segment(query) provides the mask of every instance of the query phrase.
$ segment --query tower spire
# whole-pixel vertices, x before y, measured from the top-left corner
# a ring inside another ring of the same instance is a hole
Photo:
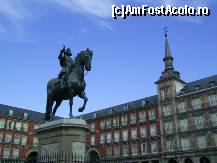
[[[171,70],[175,69],[173,67],[173,59],[170,49],[168,39],[168,27],[165,26],[164,29],[165,35],[164,33],[165,39],[165,56],[163,60],[165,64],[165,71],[169,69],[173,69]]]
[[[165,55],[163,59],[165,66],[165,68],[161,75],[159,80],[156,83],[166,80],[170,79],[174,79],[178,80],[183,83],[185,82],[180,79],[180,74],[177,70],[176,72],[173,65],[173,57],[171,53],[169,44],[168,39],[168,29],[165,25],[164,29],[165,45]]]

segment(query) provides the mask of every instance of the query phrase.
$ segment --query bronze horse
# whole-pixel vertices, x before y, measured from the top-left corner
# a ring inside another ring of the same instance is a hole
[[[72,113],[73,97],[77,96],[83,99],[85,101],[84,102],[83,106],[79,108],[78,112],[83,112],[87,103],[88,99],[86,96],[84,90],[85,92],[86,83],[84,79],[84,73],[86,68],[86,72],[91,70],[91,64],[93,53],[93,52],[88,49],[86,51],[82,51],[77,55],[75,59],[75,63],[71,65],[67,80],[67,87],[62,88],[61,85],[60,80],[59,78],[55,78],[50,80],[47,85],[47,96],[46,111],[44,119],[48,121],[54,117],[56,112],[58,108],[61,104],[63,100],[69,100],[70,112],[69,116],[72,117]],[[56,102],[56,103],[53,109],[53,106],[54,102]]]

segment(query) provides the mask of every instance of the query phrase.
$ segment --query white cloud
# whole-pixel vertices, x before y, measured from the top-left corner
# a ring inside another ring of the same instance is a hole
[[[104,18],[112,17],[111,16],[111,6],[113,3],[113,1],[111,0],[52,0],[49,2],[53,2],[58,4],[64,7],[73,12],[78,12],[84,14],[88,14],[99,17]]]
[[[93,19],[101,29],[106,30],[112,30],[112,26],[110,22],[109,23],[109,18],[111,18],[111,8],[114,3],[113,4],[113,0],[72,0],[50,0],[49,2],[55,3],[56,4],[67,9],[71,12],[75,12],[81,14],[92,17]]]
[[[32,19],[36,18],[30,10],[24,0],[0,0],[0,17],[2,20],[0,26],[0,32],[5,34],[5,35],[0,37],[3,39],[14,41],[27,41],[27,40],[24,27],[25,20]]]
[[[20,21],[24,21],[22,20],[29,18],[33,18],[33,14],[29,11],[22,1],[23,0],[15,0],[11,1],[7,0],[0,0],[0,14],[5,16],[6,17],[11,21],[15,23],[16,21],[16,23]]]
[[[111,29],[111,25],[109,23],[108,18],[111,18],[111,5],[113,4],[113,0],[46,0],[48,1],[42,0],[32,0],[31,2],[27,0],[0,0],[0,16],[5,21],[1,22],[0,28],[0,32],[6,32],[10,33],[10,30],[14,31],[17,35],[21,36],[26,34],[25,33],[24,24],[30,20],[37,18],[43,17],[44,15],[39,13],[43,12],[43,7],[47,7],[50,5],[53,7],[61,7],[68,11],[88,16],[90,18],[94,18],[92,19],[100,28]],[[38,10],[34,9],[35,5],[42,5],[40,4],[45,4],[44,6]],[[52,6],[51,4],[54,4],[58,6],[56,6]]]

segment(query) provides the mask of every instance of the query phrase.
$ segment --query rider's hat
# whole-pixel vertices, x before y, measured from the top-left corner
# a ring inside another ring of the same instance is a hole
[[[72,53],[70,48],[67,48],[65,53],[66,53],[67,56],[72,56]]]

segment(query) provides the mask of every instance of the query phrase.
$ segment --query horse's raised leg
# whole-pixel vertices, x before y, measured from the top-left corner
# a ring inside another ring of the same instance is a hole
[[[70,109],[69,117],[72,118],[73,117],[72,112],[73,101],[73,97],[69,99],[69,103]]]
[[[56,101],[55,107],[54,107],[52,115],[52,119],[53,119],[56,113],[58,107],[61,105],[62,101],[61,99],[60,101]]]
[[[83,112],[85,110],[86,104],[88,100],[88,97],[87,99],[86,95],[84,91],[83,93],[78,95],[80,98],[84,99],[84,103],[82,107],[80,107],[78,111],[81,112]]]

